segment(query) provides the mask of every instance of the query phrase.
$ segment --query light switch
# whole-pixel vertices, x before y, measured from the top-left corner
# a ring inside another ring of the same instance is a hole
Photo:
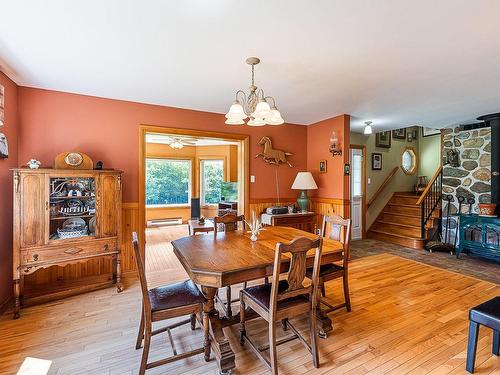
[[[368,178],[367,181],[368,184],[371,184],[371,178]]]
[[[251,183],[255,183],[255,176],[253,175],[250,176],[250,181]]]

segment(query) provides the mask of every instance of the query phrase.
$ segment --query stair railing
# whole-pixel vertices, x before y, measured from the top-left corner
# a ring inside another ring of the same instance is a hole
[[[435,209],[439,207],[439,203],[441,202],[442,198],[442,166],[439,166],[431,180],[430,180],[422,194],[416,203],[416,205],[421,207],[421,237],[425,239],[425,228],[427,223],[431,217]],[[442,214],[441,210],[439,210],[439,217],[441,218]],[[441,231],[440,225],[438,231]]]
[[[393,169],[386,178],[371,198],[367,204],[367,209],[369,208],[382,192],[384,189],[389,183],[396,173],[398,171],[399,167],[394,167]]]

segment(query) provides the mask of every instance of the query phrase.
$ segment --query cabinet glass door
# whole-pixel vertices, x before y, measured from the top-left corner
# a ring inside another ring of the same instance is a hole
[[[49,229],[49,240],[53,240],[77,238],[91,236],[96,236],[96,182],[94,177],[51,177],[49,180],[49,219],[50,224]]]

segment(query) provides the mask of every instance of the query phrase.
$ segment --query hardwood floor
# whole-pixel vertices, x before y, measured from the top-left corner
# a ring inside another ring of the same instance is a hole
[[[499,285],[443,270],[389,254],[381,254],[354,260],[350,265],[352,312],[338,311],[331,314],[334,324],[334,332],[319,343],[321,368],[313,368],[310,355],[296,339],[278,347],[278,358],[281,374],[465,374],[465,359],[469,308],[500,293]],[[140,290],[136,280],[127,280],[126,289],[120,295],[112,288],[97,291],[59,301],[24,309],[21,319],[13,321],[8,313],[0,317],[0,374],[14,374],[26,356],[53,361],[49,374],[137,374],[141,352],[134,349],[140,311]],[[268,374],[266,367],[260,363],[248,348],[239,346],[236,326],[225,331],[236,354],[236,374]],[[214,360],[206,364],[202,355],[147,371],[147,374],[217,374],[217,366]],[[491,330],[480,329],[476,367],[476,374],[500,374],[500,359],[491,354]],[[166,271],[150,271],[148,276],[152,286],[184,279],[186,275],[167,246],[162,249],[170,265],[176,265]],[[202,339],[201,329],[192,332],[187,325],[172,331],[178,352],[199,345]],[[151,353],[154,359],[171,353],[166,337],[154,336]],[[262,321],[253,321],[247,324],[247,333],[265,343],[267,327]],[[340,282],[327,282],[327,295],[337,303],[343,296]],[[299,327],[308,327],[304,320],[296,322]],[[277,329],[279,337],[286,334]]]
[[[169,243],[176,239],[189,235],[187,224],[180,225],[148,228],[146,230],[146,260],[145,265],[147,273],[172,269],[178,269],[180,265],[176,258],[172,253],[172,247]]]

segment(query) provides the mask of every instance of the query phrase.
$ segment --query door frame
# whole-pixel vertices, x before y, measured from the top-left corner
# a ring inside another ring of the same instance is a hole
[[[362,174],[361,178],[362,182],[361,184],[362,190],[362,203],[361,201],[362,207],[362,239],[366,239],[366,197],[367,191],[366,184],[367,186],[366,179],[366,145],[350,144],[349,153],[349,160],[351,164],[351,149],[362,149]],[[350,190],[352,185],[351,183],[352,175],[351,173],[349,182]],[[350,201],[352,201],[352,195],[349,195]]]
[[[138,181],[139,203],[138,212],[139,222],[138,224],[139,238],[142,245],[141,250],[143,257],[145,253],[146,206],[145,187],[146,153],[146,134],[150,133],[165,134],[172,134],[182,136],[202,137],[229,140],[239,141],[241,146],[241,162],[239,162],[238,175],[242,182],[243,194],[243,204],[245,217],[249,217],[250,207],[250,199],[249,188],[250,184],[249,177],[249,135],[232,133],[228,133],[209,131],[190,129],[165,127],[145,124],[139,125],[139,177]]]

